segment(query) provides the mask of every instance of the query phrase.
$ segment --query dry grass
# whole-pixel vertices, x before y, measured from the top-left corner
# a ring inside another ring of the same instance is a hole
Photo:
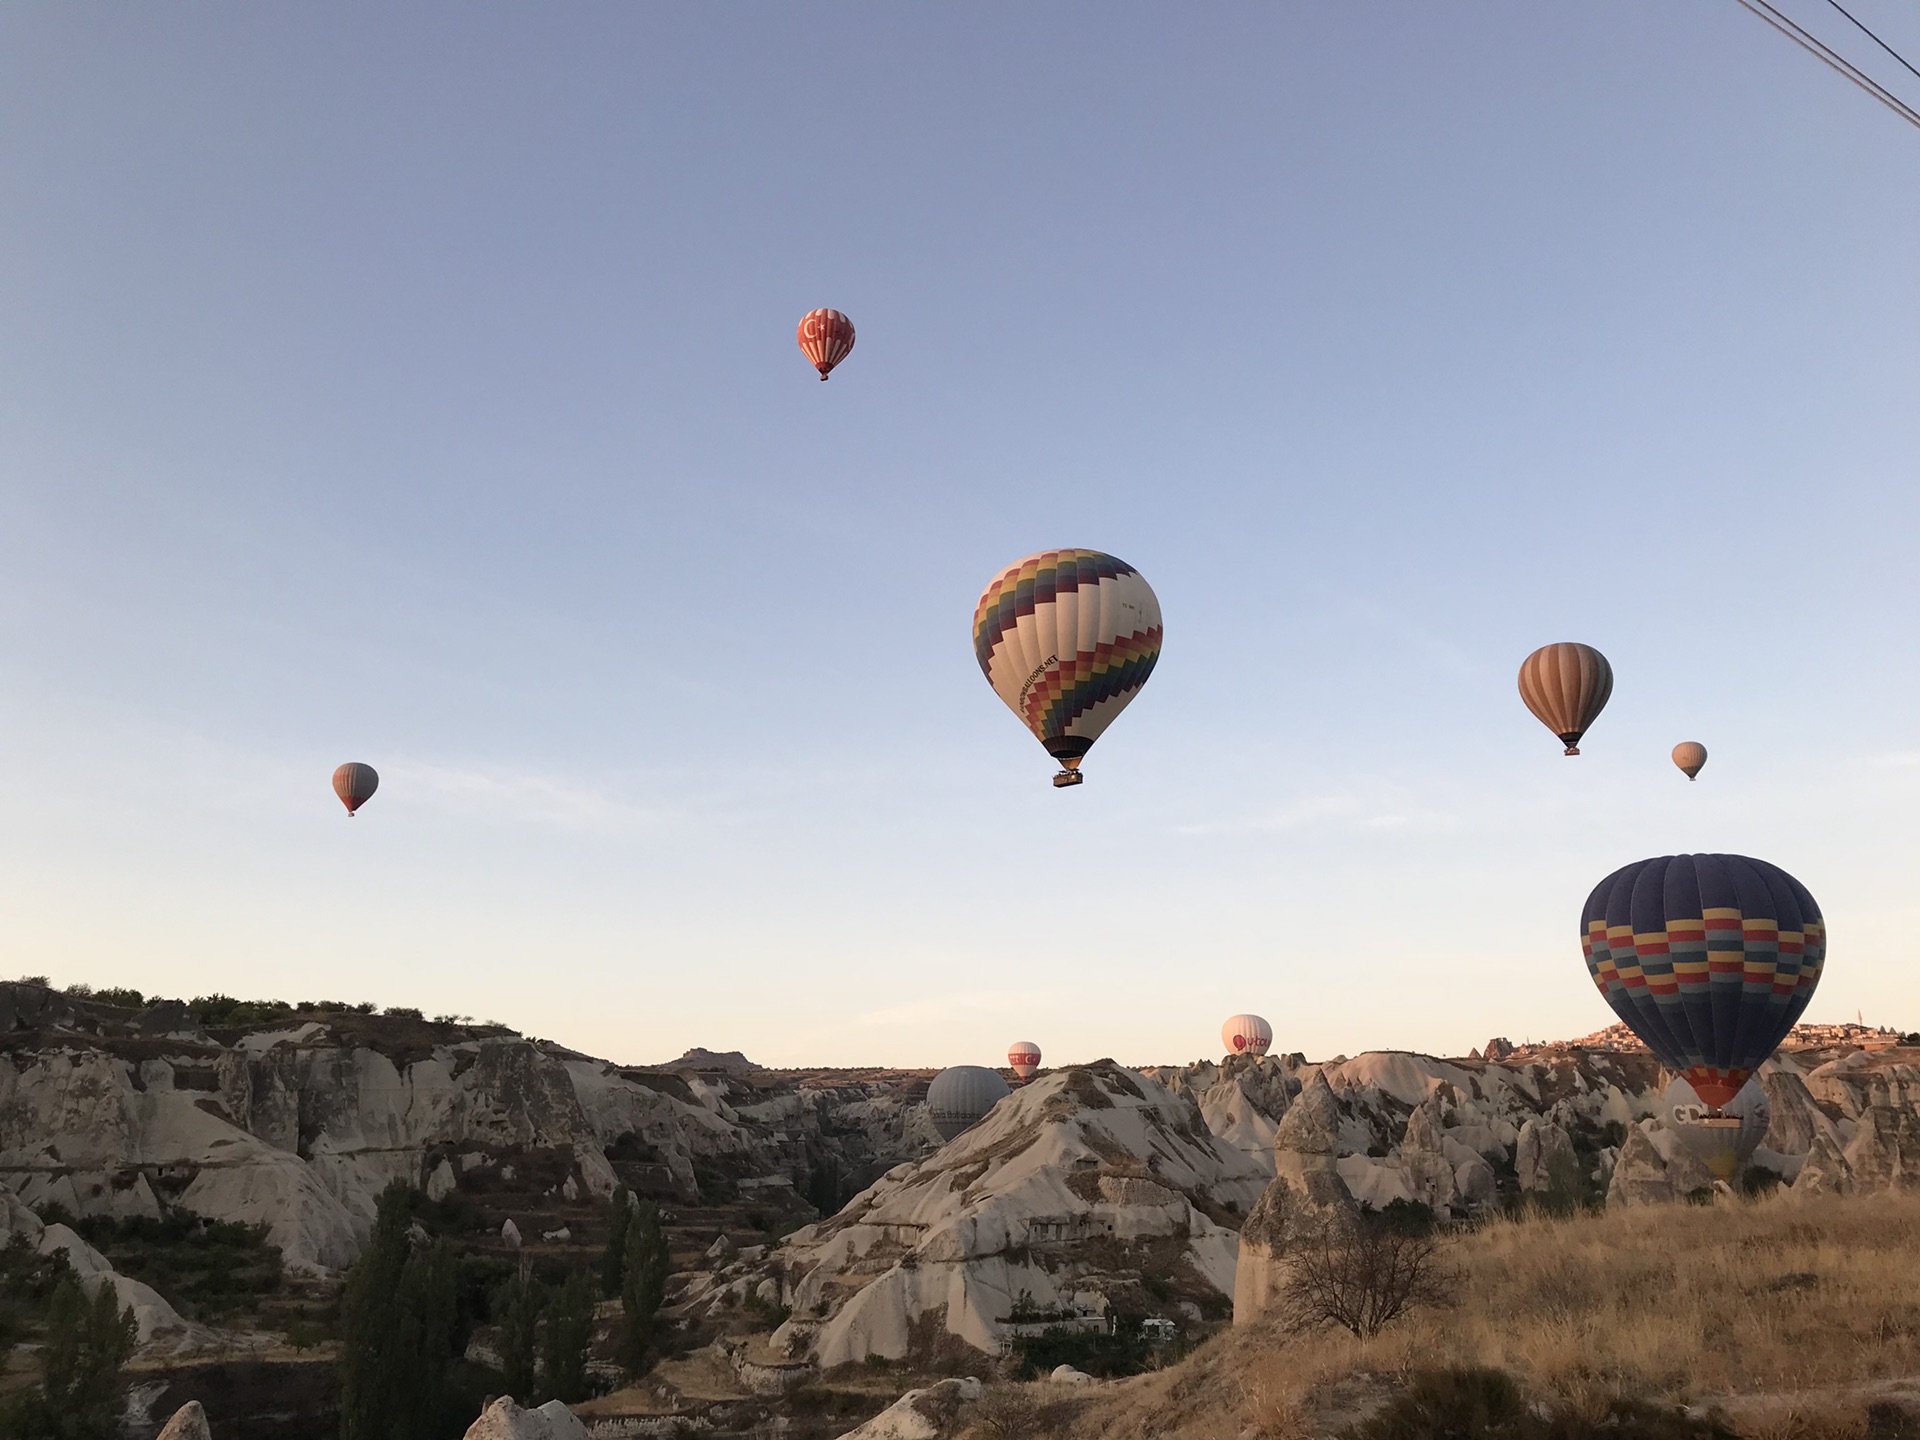
[[[1832,1430],[1842,1413],[1858,1410],[1871,1382],[1920,1375],[1920,1196],[1884,1195],[1863,1197],[1771,1198],[1705,1207],[1671,1205],[1557,1219],[1498,1220],[1460,1238],[1452,1253],[1461,1281],[1451,1307],[1411,1314],[1368,1341],[1330,1330],[1291,1335],[1264,1323],[1233,1332],[1169,1371],[1110,1388],[1082,1411],[1070,1433],[1090,1438],[1152,1433],[1169,1438],[1253,1433],[1284,1440],[1328,1434],[1366,1411],[1395,1383],[1416,1369],[1483,1365],[1507,1370],[1537,1394],[1581,1405],[1612,1394],[1694,1403],[1737,1397],[1741,1433],[1765,1440],[1860,1432],[1852,1422]]]

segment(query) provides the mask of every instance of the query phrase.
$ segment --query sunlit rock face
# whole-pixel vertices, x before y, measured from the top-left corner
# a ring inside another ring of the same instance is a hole
[[[156,1216],[175,1206],[210,1219],[265,1225],[287,1264],[298,1270],[331,1271],[349,1265],[365,1241],[379,1191],[396,1178],[445,1199],[468,1176],[527,1168],[529,1156],[567,1197],[608,1193],[619,1179],[665,1200],[698,1198],[697,1167],[711,1166],[733,1180],[791,1186],[794,1175],[831,1163],[837,1175],[871,1175],[934,1143],[908,1080],[766,1087],[753,1076],[626,1070],[499,1028],[334,1012],[252,1027],[204,1030],[177,1001],[133,1013],[18,982],[0,991],[0,1179],[28,1206],[57,1205],[71,1215]]]
[[[1023,1324],[1098,1323],[1111,1308],[1141,1309],[1165,1302],[1223,1316],[1230,1306],[1237,1258],[1236,1227],[1267,1185],[1267,1169],[1208,1130],[1196,1102],[1139,1073],[1107,1061],[1052,1072],[1000,1101],[981,1122],[923,1160],[896,1168],[831,1218],[793,1234],[773,1261],[793,1315],[775,1341],[828,1367],[874,1354],[896,1359],[954,1343],[993,1353]]]

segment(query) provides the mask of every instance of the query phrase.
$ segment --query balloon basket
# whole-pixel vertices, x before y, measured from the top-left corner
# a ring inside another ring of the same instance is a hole
[[[1085,778],[1076,770],[1063,769],[1052,778],[1052,784],[1057,788],[1062,788],[1082,784]]]

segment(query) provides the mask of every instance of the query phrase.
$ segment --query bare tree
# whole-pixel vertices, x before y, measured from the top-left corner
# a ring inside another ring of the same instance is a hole
[[[1282,1300],[1289,1318],[1298,1326],[1335,1324],[1362,1338],[1370,1338],[1413,1307],[1447,1304],[1455,1288],[1456,1273],[1444,1261],[1444,1239],[1430,1226],[1393,1225],[1375,1216],[1335,1212],[1299,1227],[1289,1248],[1287,1277],[1282,1288]]]

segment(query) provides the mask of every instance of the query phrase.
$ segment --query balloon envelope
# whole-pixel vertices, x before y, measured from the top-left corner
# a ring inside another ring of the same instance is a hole
[[[1608,660],[1595,648],[1575,642],[1561,642],[1537,648],[1522,664],[1518,678],[1519,694],[1531,712],[1564,742],[1566,755],[1578,755],[1578,742],[1600,713],[1609,699],[1614,679]]]
[[[856,342],[852,321],[844,313],[831,309],[816,309],[803,316],[797,327],[796,338],[803,353],[818,371],[822,380],[848,355]]]
[[[1691,782],[1706,762],[1708,755],[1706,748],[1697,742],[1687,741],[1676,745],[1671,753],[1673,762],[1684,773]]]
[[[977,662],[997,694],[1065,768],[1055,783],[1073,783],[1081,758],[1149,678],[1161,651],[1162,625],[1158,600],[1144,578],[1118,558],[1093,550],[1065,549],[1038,552],[1013,563],[985,587],[975,608],[973,632]]]
[[[986,1067],[963,1065],[941,1071],[930,1084],[927,1100],[931,1120],[944,1141],[951,1140],[982,1119],[998,1101],[1010,1094],[1010,1089],[998,1073]]]
[[[1042,1052],[1034,1042],[1018,1041],[1010,1045],[1007,1057],[1009,1066],[1023,1083],[1031,1079],[1041,1066]]]
[[[1818,984],[1826,949],[1823,917],[1809,892],[1794,877],[1766,862],[1735,855],[1703,854],[1656,857],[1626,866],[1604,879],[1589,897],[1582,915],[1582,944],[1591,977],[1618,1017],[1711,1108],[1727,1105],[1798,1020]]]
[[[1229,1018],[1222,1026],[1221,1037],[1228,1053],[1237,1054],[1265,1055],[1270,1048],[1273,1034],[1270,1024],[1258,1015],[1240,1014]]]
[[[1765,1138],[1770,1122],[1770,1110],[1765,1091],[1756,1079],[1748,1079],[1731,1101],[1722,1107],[1720,1123],[1709,1123],[1708,1108],[1686,1080],[1676,1076],[1667,1087],[1658,1113],[1664,1125],[1673,1132],[1681,1144],[1707,1167],[1716,1178],[1731,1184]]]
[[[332,778],[333,788],[351,816],[374,794],[379,782],[377,774],[372,766],[357,762],[348,762],[337,767]]]

